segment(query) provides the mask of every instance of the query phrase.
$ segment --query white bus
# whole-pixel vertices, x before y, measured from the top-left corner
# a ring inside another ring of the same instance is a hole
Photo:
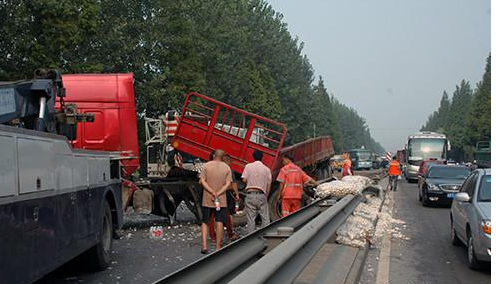
[[[405,176],[408,181],[411,182],[418,180],[418,172],[420,164],[425,160],[434,160],[447,161],[447,153],[450,149],[450,144],[446,137],[446,135],[433,132],[420,132],[413,135],[410,135],[405,146],[405,164]]]

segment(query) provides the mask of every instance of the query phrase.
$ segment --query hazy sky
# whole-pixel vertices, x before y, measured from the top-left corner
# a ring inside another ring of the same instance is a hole
[[[452,95],[456,85],[463,79],[469,80],[473,88],[482,77],[486,58],[490,51],[490,0],[412,0],[408,1],[388,0],[359,1],[353,0],[268,0],[275,10],[282,13],[291,33],[305,43],[304,52],[309,58],[314,68],[316,77],[322,75],[329,93],[333,94],[342,102],[356,109],[360,115],[366,119],[373,135],[389,152],[403,147],[408,134],[418,131],[431,112],[437,109],[443,90]]]

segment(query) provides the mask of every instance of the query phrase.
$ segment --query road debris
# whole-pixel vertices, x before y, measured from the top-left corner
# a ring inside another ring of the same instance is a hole
[[[163,234],[164,234],[162,226],[151,226],[149,230],[150,234],[150,238],[153,239],[158,239],[162,238]]]
[[[371,184],[372,184],[372,180],[366,177],[358,176],[345,176],[341,181],[337,180],[320,184],[316,189],[316,193],[317,197],[324,198],[341,198],[349,194],[355,195],[359,194],[364,188]]]
[[[359,248],[364,248],[369,242],[373,242],[374,228],[375,223],[378,218],[379,212],[381,206],[382,200],[378,197],[372,194],[365,194],[365,202],[359,204],[353,213],[348,218],[344,224],[340,226],[336,233],[337,234],[336,241],[337,243],[351,246]]]

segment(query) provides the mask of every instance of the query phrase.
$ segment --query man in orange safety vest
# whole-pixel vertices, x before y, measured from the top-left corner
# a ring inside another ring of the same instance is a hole
[[[281,206],[282,216],[285,217],[294,212],[300,209],[304,183],[309,183],[317,187],[318,183],[310,177],[299,167],[293,163],[293,159],[288,155],[284,155],[282,162],[284,166],[281,169],[277,178],[279,184],[279,192],[281,199]]]
[[[391,190],[396,191],[397,187],[398,179],[401,174],[401,165],[398,160],[396,156],[394,156],[392,161],[390,162],[388,171],[389,179],[389,187]]]

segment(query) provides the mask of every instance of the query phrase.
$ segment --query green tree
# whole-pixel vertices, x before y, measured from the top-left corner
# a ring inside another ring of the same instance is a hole
[[[318,135],[332,135],[338,150],[357,144],[373,144],[365,122],[356,112],[330,99],[322,79],[314,86],[314,72],[309,60],[302,52],[303,43],[291,35],[282,15],[278,13],[264,0],[244,0],[238,1],[206,0],[163,1],[155,0],[94,1],[90,0],[41,0],[37,1],[7,0],[0,3],[0,80],[5,81],[31,78],[34,70],[38,68],[60,68],[63,73],[111,73],[132,72],[135,77],[135,91],[139,121],[145,116],[158,116],[170,108],[180,108],[188,91],[196,91],[225,102],[283,122],[288,128],[287,144],[293,144],[313,136],[313,124]],[[350,122],[342,122],[342,117],[350,117]],[[144,138],[141,130],[139,138],[142,146]],[[343,123],[348,125],[345,131],[341,127]]]
[[[313,86],[312,107],[311,105],[312,115],[312,126],[315,125],[315,135],[317,136],[328,135],[332,137],[336,153],[342,151],[342,141],[341,130],[339,127],[338,115],[333,104],[331,103],[331,99],[328,93],[323,80],[320,75],[317,85]]]
[[[465,160],[465,151],[464,147],[467,143],[466,123],[469,116],[468,109],[469,111],[472,99],[472,91],[468,82],[462,79],[460,85],[456,86],[456,89],[453,95],[449,113],[449,119],[446,128],[447,136],[451,142],[452,148],[451,156],[457,160]]]
[[[464,80],[457,86],[451,101],[444,91],[441,101],[439,109],[430,115],[426,123],[420,130],[435,131],[446,134],[452,145],[452,150],[449,154],[450,157],[460,161],[471,159],[475,145],[478,141],[491,140],[490,114],[491,86],[490,80],[491,76],[491,57],[489,54],[487,61],[482,81],[478,83],[475,91],[472,91],[468,82]]]
[[[473,146],[479,141],[491,139],[491,57],[489,54],[487,61],[482,81],[477,86],[470,109],[466,127],[466,132],[468,136],[468,142]]]

